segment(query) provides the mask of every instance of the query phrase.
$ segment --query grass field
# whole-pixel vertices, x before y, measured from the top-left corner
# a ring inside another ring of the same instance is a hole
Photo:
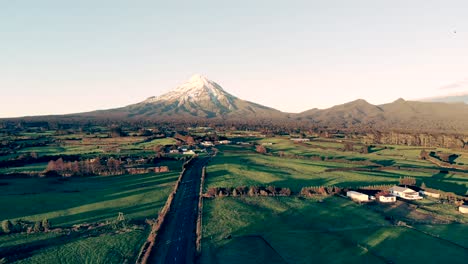
[[[330,152],[326,155],[332,158],[325,160],[316,160],[305,158],[316,151],[323,151],[308,148],[307,146],[295,144],[284,138],[268,138],[260,141],[275,143],[267,146],[272,154],[281,151],[290,152],[303,158],[300,159],[280,157],[273,155],[262,155],[254,152],[254,146],[220,146],[220,152],[209,165],[207,171],[207,179],[205,187],[235,187],[243,185],[273,185],[279,187],[290,187],[294,192],[305,186],[334,185],[345,187],[386,184],[397,184],[400,177],[415,177],[419,185],[423,182],[429,187],[464,195],[468,189],[468,173],[456,173],[442,174],[430,163],[419,159],[419,150],[407,148],[395,149],[385,149],[378,152],[367,154],[362,154],[354,152]],[[369,166],[351,161],[355,159],[366,160],[385,166],[392,166],[393,169],[367,171],[347,170],[338,170],[344,168],[369,168]],[[418,171],[418,168],[429,169],[434,169],[427,171]],[[325,171],[328,169],[339,169],[334,171]]]
[[[181,162],[169,164],[173,171],[167,173],[153,174],[85,177],[59,178],[46,178],[0,179],[0,203],[3,207],[0,211],[0,220],[7,219],[20,219],[30,221],[37,221],[48,218],[53,228],[60,227],[69,227],[75,224],[91,223],[115,220],[119,212],[123,212],[126,219],[142,223],[145,218],[155,218],[159,210],[164,204],[180,172]],[[18,246],[40,247],[29,256],[18,263],[123,263],[127,261],[133,261],[147,235],[148,230],[131,229],[116,233],[106,232],[96,236],[84,237],[79,237],[68,239],[52,233],[30,235],[22,234],[16,234],[0,236],[0,254],[5,247]]]
[[[450,263],[465,263],[468,252],[463,246],[463,238],[457,233],[466,229],[452,229],[450,225],[440,231],[450,242],[430,236],[412,229],[394,226],[387,222],[382,215],[364,208],[346,199],[332,197],[325,199],[323,203],[319,203],[315,200],[292,198],[249,198],[226,198],[205,200],[204,213],[203,239],[202,244],[203,248],[202,263],[320,263],[324,262],[331,263],[438,263],[450,260]],[[436,250],[444,254],[428,254]]]

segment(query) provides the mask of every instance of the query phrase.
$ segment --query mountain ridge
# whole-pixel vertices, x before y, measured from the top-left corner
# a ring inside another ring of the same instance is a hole
[[[467,133],[468,129],[468,104],[457,103],[407,101],[401,98],[387,104],[373,105],[363,99],[356,100],[324,109],[315,108],[298,113],[288,113],[252,102],[244,100],[232,95],[226,91],[217,83],[197,73],[187,81],[166,93],[158,96],[152,96],[140,102],[123,107],[75,114],[52,116],[48,117],[65,118],[121,119],[138,120],[199,120],[240,121],[244,122],[266,120],[281,122],[303,122],[326,127],[366,129],[373,128],[394,128],[416,130],[444,130]],[[30,117],[38,119],[41,117]]]

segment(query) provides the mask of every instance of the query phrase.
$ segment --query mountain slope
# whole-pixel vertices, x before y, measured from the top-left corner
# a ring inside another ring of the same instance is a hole
[[[240,99],[228,93],[218,84],[200,75],[194,75],[189,80],[173,90],[167,93],[157,97],[153,96],[142,102],[117,109],[113,109],[104,111],[100,111],[100,114],[119,112],[123,115],[132,118],[142,118],[146,119],[161,118],[181,118],[185,119],[196,118],[231,118],[235,119],[240,118],[244,119],[245,117],[271,119],[282,118],[286,115],[278,110]]]
[[[368,103],[363,100],[358,100],[345,104],[336,106],[322,110],[314,109],[300,113],[296,116],[302,120],[307,120],[324,125],[336,127],[366,127],[404,129],[415,130],[435,130],[442,131],[446,130],[455,131],[468,131],[468,105],[463,103],[438,103],[428,102],[406,101],[401,98],[391,103],[376,106]]]

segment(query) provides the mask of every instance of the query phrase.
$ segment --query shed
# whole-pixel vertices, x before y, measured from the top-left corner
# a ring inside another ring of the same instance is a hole
[[[464,214],[468,214],[468,205],[461,205],[459,208],[459,212],[460,212]]]
[[[440,198],[440,194],[439,193],[431,192],[423,190],[422,190],[418,192],[420,193],[420,194],[424,196],[427,196],[435,198]]]
[[[379,201],[383,203],[391,203],[396,202],[396,196],[392,195],[380,195],[379,197]]]
[[[369,196],[365,194],[354,191],[348,191],[347,194],[347,196],[351,198],[352,200],[363,201],[369,201]]]

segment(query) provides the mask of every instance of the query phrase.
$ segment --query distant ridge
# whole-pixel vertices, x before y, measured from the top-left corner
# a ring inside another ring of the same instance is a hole
[[[217,120],[217,122],[233,121],[248,122],[268,121],[280,124],[287,122],[341,129],[395,129],[417,131],[441,131],[468,134],[468,104],[460,103],[407,101],[401,98],[391,103],[379,105],[373,105],[362,99],[357,100],[325,109],[316,108],[299,113],[285,113],[275,109],[241,99],[228,93],[217,83],[199,74],[196,74],[179,86],[164,94],[157,96],[152,96],[142,102],[119,108],[66,115],[39,117],[28,117],[27,120],[62,119],[101,119],[138,120],[160,121]],[[331,96],[325,93],[320,96]]]

